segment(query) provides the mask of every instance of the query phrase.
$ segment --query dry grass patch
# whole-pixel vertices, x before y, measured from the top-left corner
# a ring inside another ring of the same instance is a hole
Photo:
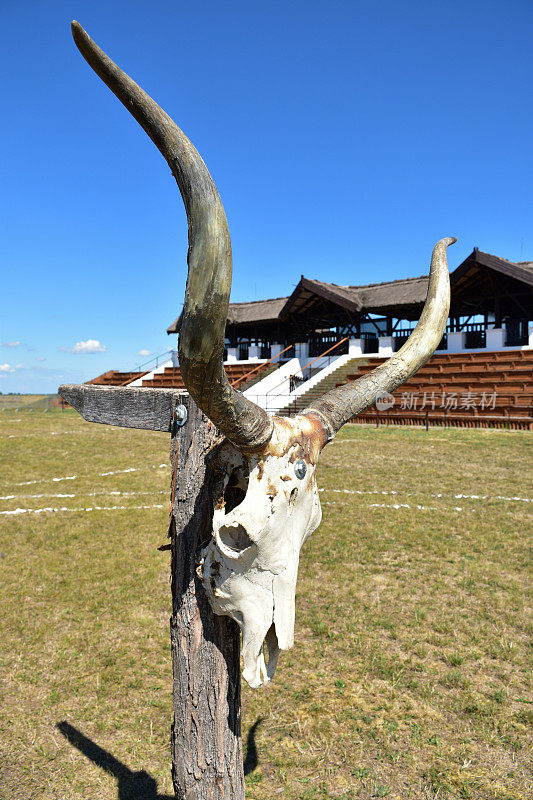
[[[533,796],[528,734],[532,709],[528,680],[528,544],[531,540],[532,436],[526,432],[458,430],[378,429],[348,426],[324,452],[318,476],[325,519],[303,550],[297,600],[296,646],[282,657],[274,682],[262,692],[244,688],[244,736],[249,736],[247,796],[255,800],[387,797],[396,800],[445,797],[484,800],[525,800]],[[3,412],[0,416],[2,463],[0,510],[34,509],[30,514],[0,515],[1,628],[0,798],[127,798],[152,800],[170,794],[169,741],[171,674],[168,625],[170,598],[168,555],[156,551],[166,532],[169,480],[168,435],[88,425],[73,413]],[[37,511],[46,508],[79,510]]]

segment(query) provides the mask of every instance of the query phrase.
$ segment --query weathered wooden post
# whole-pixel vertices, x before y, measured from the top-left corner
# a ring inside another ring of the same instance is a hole
[[[209,467],[209,455],[220,439],[214,426],[198,408],[192,399],[176,390],[158,389],[134,389],[81,385],[64,385],[59,388],[60,395],[88,421],[125,427],[169,432],[172,470],[171,489],[172,506],[169,530],[171,553],[172,595],[171,637],[174,679],[173,684],[172,769],[176,796],[185,800],[240,800],[245,797],[241,739],[240,675],[240,629],[230,617],[214,615],[196,572],[197,551],[210,540],[218,474]]]
[[[211,536],[216,485],[220,478],[209,465],[209,457],[219,438],[215,427],[188,396],[181,401],[187,413],[186,423],[172,434],[173,492],[171,530],[172,558],[172,607],[171,630],[174,718],[172,730],[172,763],[174,787],[178,798],[182,790],[184,798],[244,798],[244,782],[241,735],[240,631],[236,622],[229,617],[214,614],[196,572],[198,550],[208,542]]]
[[[128,109],[164,155],[177,182],[185,205],[189,226],[188,277],[179,341],[180,369],[188,394],[172,390],[74,386],[60,386],[60,395],[88,421],[171,433],[172,477],[171,494],[172,604],[171,637],[174,674],[172,748],[173,781],[179,800],[244,800],[244,784],[240,727],[240,635],[242,631],[243,678],[254,688],[272,679],[280,652],[293,646],[294,603],[300,548],[322,519],[315,471],[321,450],[345,423],[373,403],[380,394],[393,391],[423,366],[441,341],[448,314],[450,290],[445,250],[455,239],[442,239],[433,250],[427,300],[417,328],[397,354],[360,379],[329,391],[293,419],[272,417],[229,385],[222,361],[231,281],[231,244],[224,210],[214,183],[201,157],[174,121],[92,41],[78,23],[72,23],[74,39],[85,59]]]

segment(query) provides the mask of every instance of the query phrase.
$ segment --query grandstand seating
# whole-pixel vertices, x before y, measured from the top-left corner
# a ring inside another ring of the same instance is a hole
[[[394,393],[395,403],[390,409],[379,411],[373,406],[357,417],[357,421],[381,424],[424,424],[469,427],[490,427],[533,428],[533,351],[529,350],[449,354],[435,354],[417,374]],[[366,365],[361,365],[357,373],[348,375],[348,382],[356,380],[384,361],[379,358],[371,358]]]
[[[125,386],[148,373],[146,372],[122,372],[115,370],[110,370],[86,383],[94,385],[119,386]]]
[[[395,404],[387,410],[378,410],[373,406],[357,416],[355,421],[381,424],[438,425],[468,427],[504,427],[533,429],[533,350],[508,350],[504,351],[436,354],[406,383],[394,393]],[[298,413],[314,399],[335,386],[356,380],[382,363],[384,359],[377,357],[369,357],[362,359],[354,359],[316,384],[307,392],[299,396],[282,413],[290,415]],[[240,389],[248,388],[278,366],[266,362],[255,366],[249,362],[224,365],[230,382]],[[142,387],[185,389],[179,368],[168,366],[163,371],[142,380]],[[96,385],[124,386],[149,373],[109,371],[89,382]]]
[[[231,385],[236,385],[241,390],[250,385],[261,376],[263,377],[267,368],[265,364],[241,363],[239,364],[225,364],[225,370]],[[166,367],[164,371],[154,375],[150,379],[142,380],[142,386],[152,388],[172,388],[183,389],[185,388],[179,367]],[[249,380],[243,380],[247,375],[251,375]],[[272,364],[267,366],[272,368]]]
[[[166,367],[163,372],[155,374],[151,377],[142,381],[142,386],[152,388],[170,388],[183,389],[185,388],[179,367]]]
[[[264,363],[257,364],[249,363],[243,364],[225,364],[225,370],[231,385],[235,385],[241,390],[248,387],[274,369],[276,365]],[[142,381],[142,387],[151,388],[172,388],[181,389],[185,388],[179,367],[170,367],[165,367],[164,371]],[[87,382],[87,384],[113,386],[125,386],[149,373],[147,371],[141,372],[123,372],[111,370]],[[248,376],[248,380],[243,380]]]

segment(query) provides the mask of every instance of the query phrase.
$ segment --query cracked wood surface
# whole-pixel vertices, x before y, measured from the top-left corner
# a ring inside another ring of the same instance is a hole
[[[174,719],[172,729],[172,765],[174,787],[178,800],[244,800],[244,782],[241,735],[240,668],[240,630],[230,617],[214,615],[196,572],[198,550],[210,539],[217,479],[206,463],[206,457],[220,437],[215,427],[188,396],[184,401],[188,411],[188,422],[171,437],[171,462],[177,477],[171,525],[172,551],[172,591],[173,605],[171,623],[173,674]]]
[[[60,386],[58,391],[61,397],[73,407],[86,421],[123,427],[171,432],[172,427],[173,413],[177,405],[181,403],[186,396],[179,390],[99,386],[95,385],[76,385],[69,384]]]

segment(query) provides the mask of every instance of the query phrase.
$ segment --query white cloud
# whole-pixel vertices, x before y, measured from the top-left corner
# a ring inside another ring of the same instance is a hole
[[[46,358],[44,357],[37,357],[37,361],[42,362],[46,360]]]
[[[9,364],[5,363],[4,364],[0,364],[0,373],[11,373],[15,371]]]
[[[60,350],[71,353],[78,354],[91,354],[106,351],[107,347],[101,344],[99,340],[89,339],[85,341],[78,342],[71,348],[60,348]]]
[[[139,356],[148,356],[152,355],[151,351],[150,351],[147,349],[142,349],[136,354]]]
[[[19,347],[21,345],[20,341],[14,341],[12,342],[0,342],[0,347],[13,348]]]

